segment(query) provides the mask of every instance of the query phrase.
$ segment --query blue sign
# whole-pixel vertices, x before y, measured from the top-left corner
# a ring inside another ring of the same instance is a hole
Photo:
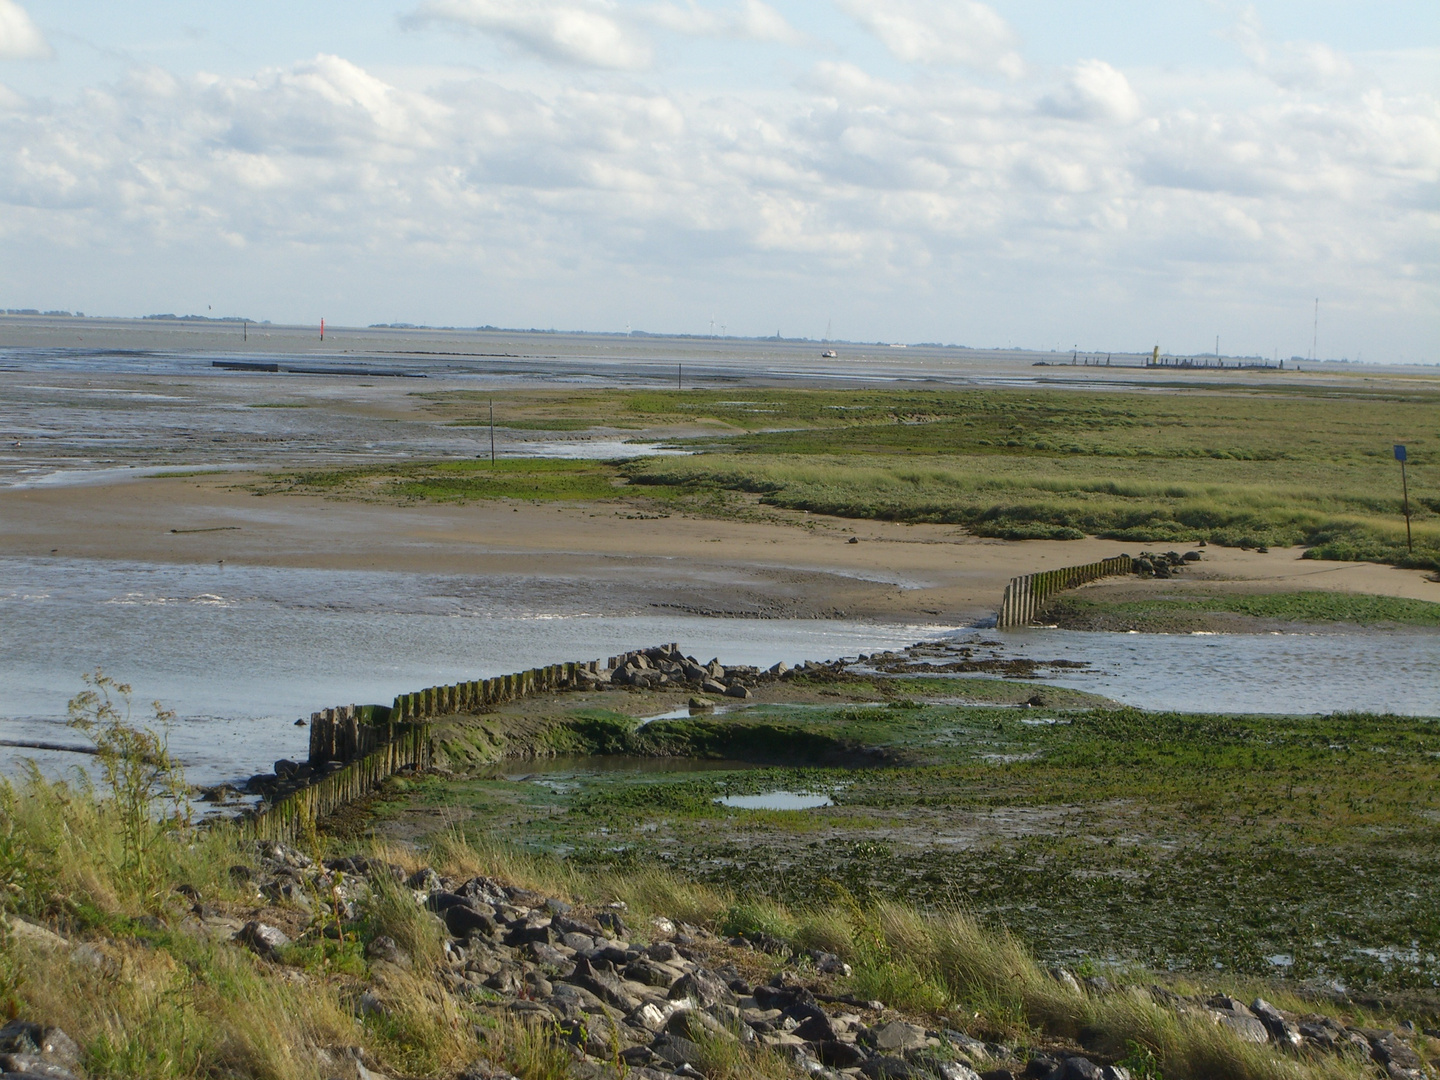
[[[1407,457],[1406,446],[1402,444],[1394,444],[1394,456],[1397,461],[1403,463],[1407,461]]]

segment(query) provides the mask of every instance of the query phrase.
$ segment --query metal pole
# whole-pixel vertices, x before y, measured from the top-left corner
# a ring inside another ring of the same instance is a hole
[[[494,467],[496,458],[495,447],[495,436],[493,410],[493,397],[489,402],[490,449],[491,453],[492,468]]]
[[[677,364],[677,390],[682,390],[683,388],[682,382],[683,374],[683,364]]]
[[[1408,505],[1408,486],[1406,478],[1406,462],[1401,460],[1403,508],[1406,521],[1407,537],[1407,550],[1413,555],[1413,544],[1411,533],[1410,513]]]

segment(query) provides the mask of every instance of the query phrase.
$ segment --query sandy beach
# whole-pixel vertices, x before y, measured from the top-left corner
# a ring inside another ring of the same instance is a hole
[[[106,559],[162,563],[215,563],[477,575],[529,573],[579,578],[628,607],[637,601],[698,614],[916,619],[963,623],[993,614],[1006,582],[1015,575],[1090,561],[1140,547],[1107,540],[1009,542],[975,538],[952,526],[841,520],[801,514],[779,515],[774,522],[738,522],[686,516],[644,517],[628,502],[555,506],[518,503],[406,506],[352,502],[297,495],[254,495],[233,474],[149,479],[99,485],[0,490],[0,546],[11,555]],[[1187,580],[1233,583],[1240,588],[1271,590],[1319,589],[1434,600],[1440,588],[1423,573],[1364,563],[1332,563],[1301,559],[1301,550],[1245,551],[1211,546]],[[1177,582],[1152,582],[1151,587],[1174,589]]]

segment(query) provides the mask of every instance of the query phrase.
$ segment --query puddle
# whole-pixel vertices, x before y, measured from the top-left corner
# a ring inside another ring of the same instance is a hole
[[[832,798],[826,795],[790,792],[786,791],[777,791],[768,793],[753,795],[737,795],[720,797],[714,801],[720,804],[732,808],[758,810],[802,810],[835,805]]]

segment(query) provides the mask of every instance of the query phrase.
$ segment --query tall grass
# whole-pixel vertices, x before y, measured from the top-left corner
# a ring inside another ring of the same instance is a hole
[[[1319,557],[1365,559],[1440,569],[1440,515],[1418,504],[1413,519],[1415,554],[1408,553],[1400,508],[1376,466],[1326,469],[1311,463],[1260,466],[1250,463],[1208,463],[1202,468],[1185,468],[1189,478],[1176,479],[1174,466],[1153,462],[1054,461],[1029,458],[868,459],[863,465],[846,456],[702,455],[689,458],[648,459],[622,468],[633,484],[668,491],[730,490],[757,494],[766,505],[845,517],[958,524],[976,534],[1013,539],[1077,539],[1088,534],[1133,543],[1194,543],[1200,540],[1232,546],[1314,546]]]

